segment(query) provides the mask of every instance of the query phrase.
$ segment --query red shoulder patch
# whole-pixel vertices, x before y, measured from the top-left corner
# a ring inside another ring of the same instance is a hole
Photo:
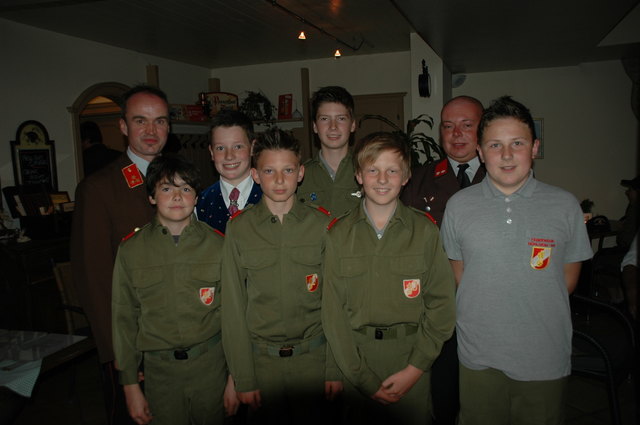
[[[339,219],[338,217],[334,218],[327,226],[327,230],[330,230],[335,224]]]
[[[214,228],[213,230],[218,234],[223,237],[225,237],[225,234],[219,230]]]
[[[445,158],[445,159],[438,163],[435,168],[434,171],[434,177],[439,177],[447,173],[449,168],[448,163],[449,165],[448,159]]]
[[[229,219],[230,220],[231,220],[240,215],[241,214],[243,210],[238,210],[238,211],[231,215]]]
[[[325,214],[325,215],[330,216],[331,214],[330,212],[323,207],[321,206],[320,206],[316,209],[319,211]]]
[[[427,212],[425,212],[425,216],[431,220],[435,225],[437,225],[437,221],[434,219],[432,215]]]
[[[141,174],[138,168],[135,164],[131,164],[121,169],[123,175],[127,184],[130,189],[134,188],[143,184],[143,179]]]
[[[132,232],[122,238],[122,242],[123,242],[131,238],[139,229],[140,228],[135,228]]]

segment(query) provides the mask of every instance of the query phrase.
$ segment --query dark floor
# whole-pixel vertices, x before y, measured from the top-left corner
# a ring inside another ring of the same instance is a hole
[[[106,425],[104,409],[100,388],[97,356],[95,352],[77,361],[75,368],[75,390],[72,396],[69,390],[74,366],[61,368],[41,378],[35,387],[33,397],[29,400],[13,425],[74,425],[78,424],[95,425]],[[603,383],[585,378],[570,377],[567,407],[567,425],[602,425],[611,423],[606,392]],[[634,419],[632,389],[631,381],[626,381],[620,388],[620,394],[623,424],[628,425],[635,424]]]

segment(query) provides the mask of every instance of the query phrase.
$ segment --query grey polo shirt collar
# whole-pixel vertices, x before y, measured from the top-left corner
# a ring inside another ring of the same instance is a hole
[[[498,189],[495,186],[488,175],[483,179],[482,183],[482,187],[483,195],[487,198],[501,197],[503,198],[507,197],[520,196],[528,198],[532,197],[533,194],[537,185],[537,180],[533,176],[533,170],[530,170],[527,180],[522,187],[512,194],[507,196]]]

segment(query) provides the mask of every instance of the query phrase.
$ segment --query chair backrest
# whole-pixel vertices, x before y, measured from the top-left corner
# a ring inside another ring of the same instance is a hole
[[[67,325],[67,330],[70,335],[81,329],[86,329],[90,326],[82,309],[72,281],[71,262],[63,262],[54,265],[54,272],[64,311]]]

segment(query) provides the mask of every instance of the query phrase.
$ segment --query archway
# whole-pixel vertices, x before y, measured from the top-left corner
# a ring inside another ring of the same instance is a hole
[[[74,145],[77,183],[84,178],[82,150],[82,144],[80,138],[80,116],[92,99],[99,97],[104,97],[117,103],[121,97],[130,87],[124,84],[116,82],[106,82],[93,85],[82,92],[75,101],[67,110],[71,113]]]

